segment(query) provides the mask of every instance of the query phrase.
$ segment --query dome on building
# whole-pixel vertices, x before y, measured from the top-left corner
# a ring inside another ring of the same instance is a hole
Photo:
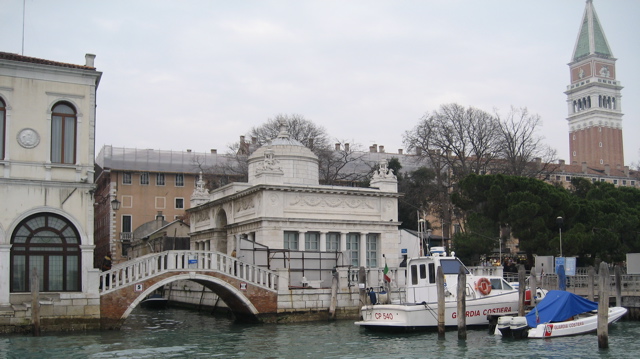
[[[300,142],[290,137],[286,125],[286,121],[280,121],[280,132],[277,137],[273,139],[267,144],[257,149],[248,159],[248,181],[250,185],[263,184],[292,184],[315,185],[319,185],[319,161],[317,156]]]

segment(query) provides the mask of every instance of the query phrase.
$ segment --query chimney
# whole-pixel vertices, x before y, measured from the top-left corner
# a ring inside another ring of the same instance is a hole
[[[422,154],[422,149],[420,148],[416,148],[416,155],[421,156]]]
[[[345,143],[344,146],[344,150],[345,152],[349,152],[349,147],[350,149],[349,143]]]
[[[373,145],[369,147],[370,151],[370,152],[375,153],[377,152],[377,144],[373,144]]]
[[[155,220],[161,222],[162,222],[163,218],[163,212],[161,211],[157,211],[157,214]]]
[[[559,160],[559,163],[560,171],[563,172],[565,171],[565,160],[561,160],[563,159]]]
[[[190,149],[185,150],[189,153],[193,151]]]
[[[257,144],[257,137],[252,137],[252,144],[255,144],[253,145]]]
[[[315,139],[311,138],[309,140],[309,148],[315,148],[313,147],[314,141],[314,140]]]
[[[403,153],[403,149],[398,149],[398,154],[402,155]]]
[[[608,176],[610,176],[610,166],[609,164],[605,164],[605,174]]]
[[[583,162],[581,163],[582,167],[582,172],[583,174],[587,174],[587,162]]]
[[[211,154],[217,154],[217,149],[212,149],[210,150]]]
[[[624,166],[623,172],[624,170],[624,175],[625,177],[629,177],[629,166]]]
[[[384,147],[385,146],[381,145],[379,147],[379,151],[380,153],[384,153],[385,152]]]
[[[534,157],[534,162],[537,164],[538,170],[542,169],[542,165],[541,158],[537,157],[535,159]]]
[[[335,146],[335,151],[339,151],[341,147],[340,143],[336,143]]]
[[[94,63],[94,62],[96,55],[87,53],[86,55],[85,53],[85,66],[95,68]]]
[[[240,138],[240,144],[246,143],[245,142],[245,136],[241,135]]]

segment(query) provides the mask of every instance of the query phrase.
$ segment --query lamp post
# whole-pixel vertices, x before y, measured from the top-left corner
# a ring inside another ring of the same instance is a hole
[[[563,217],[559,216],[558,216],[556,220],[556,222],[559,228],[559,233],[560,251],[560,257],[563,257],[562,244],[562,233]]]

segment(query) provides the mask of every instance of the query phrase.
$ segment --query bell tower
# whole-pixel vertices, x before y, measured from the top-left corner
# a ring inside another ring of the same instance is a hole
[[[587,0],[570,64],[570,82],[565,93],[567,97],[570,152],[570,164],[579,164],[586,162],[588,166],[602,168],[606,165],[613,167],[624,166],[621,101],[621,83],[617,80],[615,64],[616,60],[613,56],[601,25],[594,8],[592,0]]]

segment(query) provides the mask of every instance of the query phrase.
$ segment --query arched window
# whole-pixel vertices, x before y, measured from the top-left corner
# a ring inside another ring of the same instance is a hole
[[[46,292],[61,291],[80,291],[81,264],[80,237],[75,227],[67,220],[59,215],[48,213],[40,213],[31,216],[21,222],[13,234],[11,240],[11,292],[29,292],[32,272],[35,267],[38,273],[40,291]]]
[[[3,100],[1,98],[0,101],[0,160],[3,160],[5,156],[5,147],[6,119],[6,106]]]
[[[76,111],[69,103],[58,103],[53,107],[52,114],[51,147],[51,162],[56,163],[75,164],[76,140]]]

